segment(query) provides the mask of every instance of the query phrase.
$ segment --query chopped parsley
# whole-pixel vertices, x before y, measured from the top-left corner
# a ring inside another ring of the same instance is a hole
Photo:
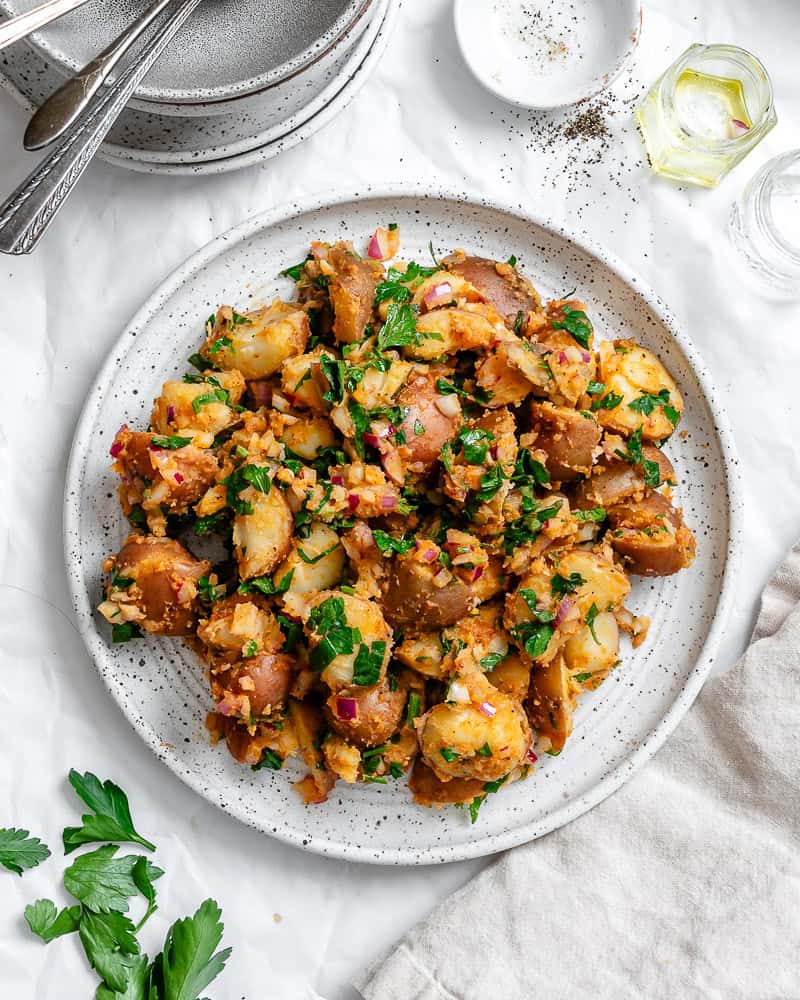
[[[425,426],[421,422],[417,417],[414,424],[414,434],[417,436],[423,436],[426,432]]]
[[[164,436],[154,435],[150,443],[150,447],[165,450],[177,450],[191,444],[193,437],[184,437],[177,435]]]
[[[661,407],[672,425],[676,426],[680,419],[680,412],[670,404],[670,395],[669,390],[665,388],[657,394],[643,392],[640,397],[628,404],[628,408],[645,416],[649,416],[657,406]]]
[[[451,763],[458,759],[459,759],[459,754],[452,748],[450,747],[440,748],[440,753],[446,762]]]
[[[360,686],[370,686],[375,684],[379,679],[386,651],[386,641],[375,641],[370,648],[365,644],[361,644],[353,666],[353,684]]]
[[[519,335],[522,329],[524,321],[524,310],[518,310],[514,325],[514,330],[515,334]]]
[[[586,510],[576,510],[573,512],[576,519],[585,522],[594,522],[599,523],[606,519],[607,514],[606,510],[602,505],[598,507]]]
[[[533,616],[533,621],[521,623],[515,627],[514,632],[515,639],[520,642],[524,650],[531,658],[536,659],[544,654],[554,634],[554,629],[551,623],[555,617],[552,612],[537,609],[538,597],[534,591],[523,587],[519,592]]]
[[[277,771],[282,769],[284,761],[275,751],[269,748],[264,748],[262,752],[262,756],[257,764],[251,766],[253,771],[258,771],[262,769],[268,769]]]
[[[437,391],[442,395],[449,395],[456,394],[460,397],[472,402],[482,405],[487,405],[493,396],[493,392],[485,390],[480,387],[476,387],[472,393],[467,392],[463,387],[442,377],[438,377],[436,384]]]
[[[491,672],[504,658],[505,660],[507,654],[499,653],[491,653],[479,660],[479,664],[484,671]]]
[[[551,581],[551,591],[553,596],[563,596],[567,594],[574,593],[578,588],[587,582],[578,572],[573,572],[567,578],[558,573],[554,575]]]
[[[335,551],[340,547],[340,543],[338,541],[318,555],[313,557],[307,555],[302,549],[298,548],[297,553],[303,562],[309,565],[315,565],[323,559]]]
[[[475,756],[482,757],[491,757],[493,756],[491,748],[487,741],[482,747],[478,748],[475,752]]]
[[[612,391],[599,398],[593,400],[590,406],[590,411],[596,412],[602,409],[615,409],[622,401],[624,397],[620,394]]]
[[[248,464],[240,467],[223,480],[222,484],[226,486],[227,496],[227,505],[233,509],[236,514],[243,515],[252,515],[253,507],[249,502],[241,500],[239,495],[250,486],[262,493],[269,494],[272,484],[269,468]]]
[[[267,596],[279,595],[287,592],[291,584],[295,571],[293,567],[276,583],[268,576],[261,576],[241,583],[238,588],[239,594],[245,594],[257,591]]]
[[[554,330],[563,330],[569,333],[585,350],[589,350],[590,338],[593,331],[592,325],[584,311],[575,309],[565,306],[562,310],[562,320],[551,325]]]
[[[197,582],[198,591],[202,599],[211,603],[225,596],[226,590],[225,585],[213,584],[208,576],[203,576]]]
[[[414,287],[437,272],[438,268],[434,267],[423,267],[411,261],[405,271],[395,268],[390,268],[385,281],[379,284],[376,289],[375,300],[376,306],[386,301],[393,300],[399,303],[408,302],[412,297],[413,293],[409,285]]]
[[[141,637],[141,632],[137,624],[129,622],[112,624],[112,643],[117,644],[126,643],[132,639]]]
[[[228,391],[224,389],[218,388],[210,392],[201,394],[195,397],[192,401],[192,409],[197,415],[201,408],[206,405],[218,402],[228,405],[230,402],[230,395]]]
[[[252,658],[259,652],[259,644],[254,640],[249,640],[242,649],[242,654],[244,658]]]
[[[512,482],[516,485],[524,484],[530,481],[538,485],[547,485],[550,481],[550,476],[545,466],[533,457],[529,449],[523,447],[519,452],[512,477]]]
[[[585,622],[589,629],[593,639],[597,645],[601,645],[601,644],[596,634],[594,624],[599,611],[596,604],[593,602],[586,615]]]
[[[654,488],[660,486],[662,481],[658,462],[646,459],[643,455],[642,436],[642,429],[638,428],[630,437],[625,451],[617,449],[615,454],[622,459],[642,468],[646,485]]]
[[[286,276],[297,282],[301,280],[305,273],[305,264],[313,259],[312,255],[309,254],[304,260],[279,272],[281,276]]]
[[[402,536],[398,538],[393,537],[386,532],[380,529],[373,529],[372,533],[373,539],[380,552],[384,555],[391,552],[403,555],[414,548],[415,542]]]
[[[411,692],[408,698],[406,719],[409,727],[414,728],[414,721],[420,714],[421,703],[419,695],[415,692]]]
[[[383,352],[389,349],[410,345],[418,345],[425,337],[416,330],[416,307],[406,304],[399,304],[395,302],[390,305],[387,312],[386,320],[378,335],[377,342],[378,351]],[[432,337],[429,333],[426,337]]]
[[[600,395],[605,392],[606,387],[604,383],[599,381],[590,381],[587,386],[586,392],[590,395]]]
[[[467,463],[477,465],[484,465],[490,444],[495,439],[494,435],[487,431],[479,428],[462,427],[456,438],[456,448],[460,448]]]

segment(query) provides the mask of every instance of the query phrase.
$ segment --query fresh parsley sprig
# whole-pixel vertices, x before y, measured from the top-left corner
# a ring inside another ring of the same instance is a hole
[[[36,867],[50,855],[49,849],[39,838],[31,837],[27,830],[12,828],[2,828],[0,832],[0,864],[13,873],[21,876],[24,871]]]

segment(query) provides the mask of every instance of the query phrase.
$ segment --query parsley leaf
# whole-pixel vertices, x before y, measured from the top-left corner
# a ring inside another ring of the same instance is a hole
[[[487,431],[479,428],[462,427],[456,438],[456,445],[461,447],[465,461],[470,464],[479,465],[484,464],[489,448],[489,443],[495,440],[494,435]]]
[[[408,697],[406,721],[409,727],[414,728],[414,720],[419,716],[421,705],[420,696],[415,692],[411,692]]]
[[[292,568],[275,584],[269,576],[258,577],[241,583],[238,588],[238,592],[244,594],[252,592],[254,590],[268,596],[278,595],[287,592],[291,584],[294,574],[294,568]]]
[[[64,887],[88,909],[98,912],[108,912],[112,910],[123,913],[128,911],[128,899],[138,892],[132,873],[138,857],[131,855],[115,858],[118,847],[114,845],[107,845],[96,850],[79,856],[64,873]]]
[[[585,621],[591,633],[592,637],[596,644],[601,645],[601,644],[596,634],[594,624],[596,618],[600,611],[594,601],[586,614]]]
[[[519,452],[512,477],[512,482],[517,485],[526,483],[531,480],[538,485],[547,485],[550,481],[550,476],[545,466],[533,457],[529,449],[523,447]]]
[[[297,282],[301,280],[305,273],[305,264],[313,259],[312,255],[309,254],[304,260],[296,264],[286,268],[279,272],[281,276],[286,276]]]
[[[112,643],[119,644],[127,642],[134,638],[141,638],[141,630],[135,623],[127,622],[122,623],[116,623],[112,624]]]
[[[275,751],[269,748],[263,748],[261,758],[257,764],[251,766],[253,771],[257,771],[262,769],[281,770],[284,760]]]
[[[490,746],[487,741],[486,743],[475,751],[475,756],[482,757],[493,757],[492,751]]]
[[[628,408],[645,416],[649,416],[657,406],[661,407],[674,427],[680,420],[680,412],[670,404],[670,394],[668,389],[664,388],[657,394],[643,392],[639,397],[628,404]]]
[[[458,759],[459,759],[459,755],[454,749],[449,747],[445,747],[440,749],[440,753],[446,762],[450,763]]]
[[[136,939],[134,925],[128,917],[119,912],[95,913],[88,910],[83,910],[78,929],[80,938],[90,965],[100,976],[108,987],[118,992],[127,990],[133,958],[139,954],[139,945]]]
[[[604,383],[599,381],[590,381],[587,386],[586,392],[590,395],[600,395],[604,392],[606,387]]]
[[[25,919],[31,931],[46,943],[77,930],[82,908],[78,905],[58,910],[50,899],[39,899],[35,903],[29,904],[25,907],[24,914]]]
[[[224,929],[221,919],[221,912],[215,900],[208,899],[203,902],[194,915],[175,922],[167,933],[163,953],[156,958],[150,971],[150,1000],[197,1000],[203,990],[222,972],[231,953],[230,947],[214,953],[221,940]]]
[[[162,436],[154,435],[151,440],[150,447],[165,450],[176,450],[187,446],[193,441],[192,437],[184,437],[177,435]]]
[[[416,307],[405,304],[392,303],[388,309],[385,323],[378,335],[377,342],[377,347],[380,353],[392,348],[418,344],[425,338],[416,330]]]
[[[593,330],[592,325],[584,311],[564,306],[562,310],[562,320],[552,324],[552,329],[567,331],[585,350],[589,350],[590,338]]]
[[[540,610],[537,607],[539,600],[534,590],[523,588],[518,592],[525,602],[533,617],[533,621],[521,623],[515,627],[514,632],[515,639],[522,644],[524,650],[533,659],[540,657],[546,650],[554,633],[554,629],[551,623],[555,617],[552,612]]]
[[[660,468],[658,462],[643,458],[642,429],[638,428],[630,437],[625,452],[619,449],[615,452],[617,456],[630,463],[641,467],[644,473],[645,483],[653,488],[657,488],[661,483]]]
[[[64,830],[63,839],[65,855],[85,844],[96,842],[108,841],[136,843],[151,851],[155,851],[155,845],[140,836],[133,825],[127,797],[119,787],[109,780],[103,783],[91,772],[81,775],[73,769],[69,774],[69,781],[78,796],[95,813],[82,816],[83,827],[69,827]]]
[[[566,578],[558,573],[553,576],[551,582],[551,591],[553,596],[563,596],[574,592],[587,581],[577,572],[573,572]]]
[[[345,387],[346,363],[327,354],[323,354],[320,359],[320,368],[328,383],[329,389],[323,394],[323,398],[333,404],[340,404],[344,398]]]
[[[8,829],[0,829],[0,864],[8,870],[21,876],[23,871],[36,867],[50,855],[49,849],[39,838],[31,837],[26,830],[12,828]]]
[[[623,398],[621,394],[611,391],[605,395],[592,401],[589,409],[593,412],[603,409],[614,409],[622,402]]]
[[[199,395],[192,400],[192,409],[197,415],[202,407],[209,404],[219,402],[228,405],[230,401],[229,391],[219,388],[208,393],[204,393]]]
[[[586,510],[576,510],[573,512],[576,519],[585,522],[595,522],[599,523],[606,519],[607,513],[603,505],[598,507]]]
[[[353,667],[353,685],[368,686],[375,684],[379,679],[386,650],[386,641],[377,641],[372,644],[371,648],[364,644],[360,645]]]
[[[372,533],[376,546],[382,554],[386,554],[390,552],[394,552],[403,555],[415,547],[415,541],[406,539],[404,535],[397,539],[381,529],[373,529]]]
[[[476,823],[480,808],[485,800],[487,795],[481,795],[474,798],[469,804],[469,813],[472,826]]]
[[[487,672],[491,672],[503,659],[505,659],[507,654],[501,653],[490,653],[479,661],[481,668]]]

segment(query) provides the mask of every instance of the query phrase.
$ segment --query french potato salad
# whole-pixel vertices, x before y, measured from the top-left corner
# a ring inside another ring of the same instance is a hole
[[[309,771],[295,786],[307,803],[323,803],[337,781],[387,784],[410,771],[410,792],[422,806],[465,805],[474,823],[485,797],[526,776],[542,752],[558,756],[570,735],[578,696],[598,687],[619,662],[621,632],[644,642],[648,622],[625,609],[631,575],[670,575],[692,563],[696,541],[670,497],[675,471],[662,449],[681,419],[683,396],[659,359],[632,339],[597,341],[584,305],[572,295],[545,303],[512,257],[502,263],[457,251],[429,265],[399,262],[400,230],[378,227],[361,255],[350,242],[313,242],[306,260],[281,272],[295,282],[297,298],[241,313],[224,304],[207,322],[205,341],[190,361],[196,370],[166,384],[155,401],[148,431],[121,427],[111,449],[123,510],[134,529],[119,552],[104,563],[108,578],[101,609],[118,643],[144,635],[184,636],[206,666],[214,706],[206,726],[241,764],[277,770],[298,754]],[[204,536],[216,536],[219,559],[200,558]]]

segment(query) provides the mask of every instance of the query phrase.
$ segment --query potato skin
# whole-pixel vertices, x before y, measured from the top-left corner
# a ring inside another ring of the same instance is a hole
[[[395,558],[383,594],[383,606],[386,619],[394,626],[413,626],[419,629],[435,629],[455,624],[477,605],[478,599],[472,588],[455,577],[444,587],[438,589],[432,580],[436,572],[442,568],[440,564],[434,564],[435,568],[415,561],[408,556]]]
[[[681,512],[674,508],[668,499],[660,493],[651,493],[643,498],[614,506],[607,512],[611,528],[609,538],[613,548],[622,558],[628,571],[637,575],[650,576],[660,576],[671,575],[690,565],[694,558],[696,550],[696,542],[692,533],[684,524]]]
[[[423,759],[419,756],[415,762],[409,781],[409,788],[417,804],[428,807],[467,803],[484,793],[484,781],[472,778],[454,778],[448,781],[442,781]]]
[[[385,742],[398,729],[406,702],[407,690],[398,684],[393,691],[386,677],[382,683],[366,688],[355,687],[339,691],[329,697],[326,703],[326,717],[332,729],[350,742],[364,748],[377,746]],[[357,718],[350,721],[338,718],[336,702],[339,697],[353,698],[357,705]]]
[[[461,252],[456,252],[443,260],[442,265],[449,271],[458,275],[475,287],[503,318],[505,325],[514,330],[520,312],[523,313],[523,325],[527,320],[527,312],[538,310],[541,306],[541,298],[531,282],[508,264],[476,256],[469,256]]]
[[[530,688],[526,706],[529,720],[540,736],[549,738],[553,752],[560,753],[573,729],[572,715],[575,703],[574,693],[571,686],[569,673],[562,657],[558,656],[545,666],[532,670]]]
[[[603,458],[595,466],[590,476],[584,481],[578,484],[572,497],[574,506],[580,509],[591,509],[601,506],[608,508],[631,497],[640,496],[645,492],[646,488],[643,469],[618,458]],[[650,445],[645,445],[642,450],[643,459],[658,463],[660,476],[662,482],[675,482],[675,470],[669,459],[661,450]]]
[[[264,652],[243,660],[226,668],[210,674],[211,691],[216,703],[229,703],[246,707],[247,711],[236,712],[244,719],[255,718],[268,714],[285,703],[290,691],[297,664],[294,658],[280,653]]]
[[[182,545],[173,539],[150,536],[132,535],[127,540],[116,557],[115,566],[118,577],[133,578],[135,582],[128,591],[130,600],[145,616],[137,622],[147,633],[174,636],[191,634],[198,616],[196,582],[210,571],[211,563],[197,559]],[[178,596],[183,584],[188,584],[186,599],[180,600]]]
[[[546,466],[552,480],[560,482],[570,481],[591,472],[594,455],[601,438],[601,429],[594,417],[586,417],[576,410],[546,402],[532,402],[530,409],[532,430],[536,435],[535,445],[547,453]]]
[[[406,444],[399,448],[399,453],[409,470],[420,475],[428,475],[438,466],[443,444],[454,437],[462,421],[461,406],[456,397],[446,397],[456,400],[457,414],[449,417],[438,408],[437,402],[445,398],[437,390],[436,383],[442,372],[435,369],[419,370],[412,372],[406,385],[396,397],[396,404],[402,408],[407,408],[408,412],[400,428],[405,435]],[[420,426],[425,430],[422,434],[416,433]]]
[[[368,258],[359,259],[347,243],[337,243],[328,250],[325,260],[332,270],[328,289],[334,312],[333,334],[340,343],[351,343],[363,337],[366,326],[370,319],[377,285],[384,275],[384,269],[379,263]]]

